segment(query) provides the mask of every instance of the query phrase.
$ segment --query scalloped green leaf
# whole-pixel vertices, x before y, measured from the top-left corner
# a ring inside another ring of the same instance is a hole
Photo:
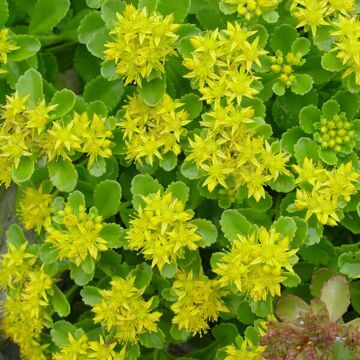
[[[211,221],[203,219],[195,219],[191,221],[191,223],[196,225],[197,229],[196,233],[201,236],[202,239],[197,243],[200,247],[207,247],[215,243],[216,243],[217,238],[218,234],[217,228],[215,226]]]
[[[121,14],[124,11],[126,4],[124,1],[118,0],[105,0],[107,1],[103,1],[103,3],[101,7],[101,16],[106,25],[109,29],[113,29],[116,25],[118,21],[116,14],[117,13]]]
[[[297,229],[296,223],[294,219],[290,217],[285,217],[281,216],[274,222],[272,227],[279,233],[285,237],[288,237],[290,242],[292,241],[292,240],[295,236]]]
[[[312,89],[314,81],[313,81],[312,77],[308,74],[296,74],[296,78],[294,82],[293,82],[291,86],[291,90],[296,94],[301,95],[303,95],[307,93]]]
[[[333,165],[337,164],[338,160],[337,156],[335,151],[331,149],[327,149],[321,148],[319,150],[319,156],[321,160],[325,163],[329,165]]]
[[[30,179],[34,171],[35,165],[34,159],[30,157],[26,156],[22,156],[17,167],[13,169],[12,176],[13,181],[17,183],[21,183],[26,181]]]
[[[291,51],[296,54],[300,54],[303,56],[307,54],[310,50],[311,45],[310,41],[307,38],[301,37],[295,40],[291,47]]]
[[[48,164],[49,176],[52,183],[57,189],[63,192],[70,192],[74,190],[76,186],[78,179],[78,174],[76,170],[74,165],[68,160],[60,158],[58,160],[54,160]]]
[[[312,159],[316,162],[319,160],[318,150],[318,146],[316,142],[315,141],[305,137],[303,137],[298,140],[294,147],[295,152],[294,153],[296,160],[300,163],[304,162],[305,157]]]
[[[341,61],[341,60],[336,57],[336,53],[332,52],[328,52],[323,55],[321,60],[321,64],[324,69],[328,71],[335,72],[341,71],[344,67]]]
[[[8,4],[7,0],[0,0],[0,27],[3,27],[7,20],[8,20],[9,14]]]
[[[100,289],[96,287],[87,285],[83,287],[80,292],[81,297],[84,304],[91,306],[95,306],[101,302],[102,298],[100,294]]]
[[[131,184],[131,193],[134,195],[141,195],[146,196],[152,193],[156,193],[158,191],[162,189],[162,187],[157,179],[152,178],[151,176],[147,174],[143,175],[144,174],[138,174],[132,179]]]
[[[312,105],[308,105],[301,110],[299,115],[300,125],[303,130],[307,133],[312,135],[315,131],[314,126],[314,124],[320,121],[321,113],[321,112],[316,106]]]
[[[29,58],[35,55],[39,51],[41,47],[41,43],[36,37],[29,35],[16,35],[11,37],[12,42],[14,42],[18,47],[17,49],[11,52],[8,56],[9,61],[21,61]]]
[[[322,111],[324,115],[327,119],[332,119],[334,115],[338,114],[340,110],[340,106],[338,102],[335,100],[330,100],[326,102],[325,102],[322,107]]]
[[[52,286],[53,293],[51,301],[53,307],[56,313],[61,317],[65,317],[69,315],[71,310],[69,303],[66,297],[60,289],[55,285]]]
[[[239,235],[249,235],[251,228],[251,223],[241,214],[236,210],[225,210],[221,217],[220,223],[222,231],[227,239],[231,241],[235,240]]]
[[[52,98],[51,103],[51,105],[56,105],[56,108],[51,112],[54,116],[59,117],[61,117],[65,115],[71,111],[75,105],[76,99],[74,92],[68,89],[62,89],[64,90],[57,91]]]
[[[97,185],[94,191],[94,203],[95,207],[99,210],[99,214],[105,219],[116,214],[118,212],[121,200],[122,193],[122,189],[120,184],[113,180],[104,180]]]
[[[84,93],[84,97],[85,101],[90,102],[98,100],[103,102],[107,107],[109,111],[115,108],[121,99],[124,93],[123,81],[119,80],[113,81],[108,81],[101,76],[99,76],[91,81],[85,86]]]
[[[163,75],[150,79],[152,80],[143,79],[141,85],[138,89],[140,95],[146,104],[150,106],[156,106],[161,100],[165,92],[166,88],[166,78],[164,74]]]
[[[16,84],[15,88],[19,95],[23,97],[29,96],[29,102],[34,105],[43,99],[44,95],[43,94],[43,83],[41,74],[37,70],[33,69],[29,69],[21,76],[19,78]]]
[[[56,25],[65,17],[70,7],[70,0],[37,0],[36,4],[32,12],[29,27],[29,33],[34,34],[42,34],[51,32]]]
[[[189,196],[189,189],[184,182],[180,181],[175,181],[177,182],[173,182],[167,187],[166,192],[171,192],[174,198],[178,199],[179,200],[185,204],[188,200]]]
[[[190,10],[191,2],[191,0],[178,0],[174,1],[162,0],[158,0],[157,11],[164,15],[166,15],[173,14],[175,23],[182,23],[188,14]]]
[[[291,51],[292,44],[293,44],[298,37],[298,35],[296,29],[292,26],[288,24],[283,24],[281,25],[276,27],[272,34],[271,33],[270,41],[270,45],[273,51],[277,51],[278,50],[282,51],[283,54],[286,54]]]

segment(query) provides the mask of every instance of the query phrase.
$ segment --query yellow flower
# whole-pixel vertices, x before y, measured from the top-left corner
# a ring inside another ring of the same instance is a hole
[[[89,357],[89,345],[88,338],[86,334],[84,334],[78,337],[74,337],[71,333],[68,333],[68,340],[69,338],[68,344],[61,348],[61,351],[53,354],[52,359],[55,360],[87,360]]]
[[[185,127],[190,121],[187,112],[181,109],[182,105],[178,100],[173,100],[169,95],[165,94],[159,104],[154,107],[150,107],[144,103],[140,96],[134,96],[129,98],[128,104],[124,106],[125,113],[124,118],[120,120],[119,127],[123,129],[123,136],[126,144],[127,160],[134,160],[142,165],[143,158],[151,165],[155,158],[162,159],[166,153],[171,152],[177,155],[181,152],[180,141],[180,137],[187,133]]]
[[[132,5],[127,5],[123,14],[116,14],[118,22],[116,28],[110,32],[113,41],[107,42],[105,45],[106,49],[104,53],[106,60],[114,61],[117,66],[117,73],[125,77],[125,85],[134,81],[141,86],[141,80],[150,75],[153,70],[164,72],[164,64],[167,56],[175,53],[174,44],[178,37],[175,33],[178,29],[179,25],[173,24],[173,14],[163,17],[155,13],[148,14],[146,8],[138,10]]]
[[[187,274],[181,270],[177,275],[172,287],[178,298],[176,302],[171,306],[171,310],[175,313],[172,323],[177,325],[180,330],[185,329],[194,335],[198,333],[206,332],[209,328],[208,321],[217,321],[220,312],[229,312],[221,297],[226,295],[225,291],[220,289],[220,283],[216,280],[210,280],[204,275],[194,276],[191,272]]]
[[[291,10],[292,15],[299,21],[297,27],[309,26],[312,32],[313,36],[315,36],[318,27],[322,25],[330,25],[325,19],[331,12],[328,6],[327,0],[292,0]]]
[[[2,115],[1,113],[2,118],[8,122],[8,123],[17,124],[17,117],[23,113],[27,108],[28,104],[28,100],[29,96],[22,97],[16,92],[10,96],[6,96],[6,104],[2,106]]]
[[[244,339],[239,347],[234,345],[228,345],[225,349],[227,355],[224,360],[262,360],[266,359],[262,356],[263,351],[265,350],[265,346],[254,345],[250,340]]]
[[[356,5],[354,0],[327,0],[329,9],[332,12],[339,12],[345,15],[354,12],[355,8],[355,4]]]
[[[243,108],[230,105],[225,106],[215,105],[212,111],[204,114],[201,123],[203,130],[200,134],[189,140],[190,148],[186,160],[194,162],[200,171],[206,178],[203,184],[211,192],[219,185],[229,191],[235,192],[243,186],[248,187],[248,197],[252,196],[258,201],[265,196],[264,186],[268,183],[277,179],[280,174],[289,174],[286,166],[289,156],[280,150],[275,150],[262,138],[256,136],[256,131],[254,127],[254,109],[250,107]],[[227,183],[232,183],[231,188]]]
[[[191,71],[184,77],[192,79],[192,83],[194,87],[199,87],[199,91],[203,95],[202,99],[210,103],[218,104],[224,97],[229,104],[235,99],[239,105],[244,97],[251,98],[259,92],[254,86],[254,81],[258,79],[252,73],[252,68],[254,64],[261,66],[259,57],[267,52],[259,46],[259,37],[252,40],[248,39],[255,34],[255,31],[248,31],[245,27],[241,27],[238,23],[228,23],[226,30],[220,31],[216,30],[207,33],[203,36],[197,36],[190,39],[191,43],[194,48],[191,58],[184,58],[184,66]]]
[[[99,341],[90,341],[89,343],[89,347],[92,351],[89,355],[90,360],[91,359],[104,360],[125,360],[125,347],[122,348],[120,352],[116,353],[114,349],[118,343],[114,342],[110,343],[105,343],[104,339],[101,335]]]
[[[338,29],[332,33],[336,38],[335,48],[334,49],[337,53],[336,55],[342,62],[347,68],[342,77],[346,77],[353,73],[355,74],[355,80],[358,85],[360,85],[360,23],[359,18],[355,16],[351,17],[340,16],[338,22],[334,24]]]
[[[81,151],[89,156],[88,163],[88,167],[91,167],[98,157],[109,158],[112,154],[111,147],[112,141],[108,139],[112,137],[112,131],[108,130],[106,126],[106,119],[98,116],[97,114],[94,114],[91,122],[87,113],[81,114],[83,115],[75,114],[73,120],[75,124],[74,132],[81,141],[82,143],[82,147]]]
[[[353,171],[352,162],[349,162],[331,170],[324,169],[320,164],[315,167],[310,159],[305,158],[303,164],[292,166],[299,175],[296,181],[298,183],[307,182],[312,185],[311,189],[304,188],[302,189],[297,189],[296,194],[295,207],[298,209],[306,209],[307,211],[305,219],[307,220],[314,214],[320,222],[325,225],[335,226],[340,220],[338,216],[338,211],[345,207],[347,203],[351,200],[351,196],[357,192],[356,184],[360,174]]]
[[[50,161],[60,156],[66,159],[70,160],[69,154],[70,155],[77,151],[81,150],[81,139],[74,134],[75,120],[71,120],[68,124],[65,125],[58,121],[53,123],[52,127],[48,130],[46,132],[42,138],[41,138],[39,143],[44,151],[48,157],[49,162]]]
[[[142,295],[145,289],[137,289],[134,285],[135,277],[128,277],[127,279],[117,278],[113,278],[111,282],[111,290],[100,290],[100,294],[102,298],[101,302],[94,306],[92,310],[95,314],[94,323],[100,323],[109,331],[113,331],[115,338],[121,343],[138,343],[138,335],[150,332],[157,332],[157,323],[161,315],[161,312],[151,312],[153,297],[147,301],[143,300]]]
[[[27,110],[26,114],[28,118],[28,120],[27,127],[32,128],[37,131],[37,134],[41,134],[50,120],[50,115],[48,114],[58,106],[56,105],[46,105],[45,100],[40,101],[35,107]]]
[[[237,6],[237,10],[240,15],[245,17],[246,19],[250,19],[255,16],[259,16],[267,12],[276,8],[281,1],[282,0],[223,0],[224,3],[230,5]]]
[[[18,49],[19,47],[8,40],[8,36],[9,30],[10,29],[4,28],[0,30],[0,63],[6,64],[8,59],[7,55],[11,52]]]
[[[37,189],[30,187],[26,188],[23,193],[19,202],[18,215],[23,225],[26,230],[36,229],[37,233],[40,233],[41,229],[50,227],[51,223],[51,215],[53,198],[51,194],[43,193],[42,186]]]
[[[48,302],[47,292],[52,288],[52,279],[44,272],[43,267],[39,269],[31,269],[27,274],[27,278],[18,291],[7,295],[6,300],[3,304],[3,310],[2,329],[5,335],[19,346],[21,355],[25,359],[34,359],[47,360],[43,352],[48,344],[41,345],[40,340],[40,336],[44,327],[49,327],[51,323],[51,319],[47,312]]]
[[[56,224],[46,229],[47,235],[45,242],[53,245],[53,247],[59,251],[59,259],[68,259],[78,266],[88,257],[92,258],[96,260],[99,252],[108,250],[108,242],[101,237],[101,230],[103,229],[102,218],[103,217],[94,215],[92,212],[87,213],[85,207],[81,206],[79,207],[78,211],[75,211],[67,204],[63,210],[58,212],[57,217],[60,217],[60,224]]]
[[[255,230],[250,236],[237,235],[239,237],[232,242],[230,250],[222,255],[220,260],[213,271],[220,276],[219,282],[222,286],[235,285],[238,291],[255,301],[266,300],[269,293],[273,296],[280,295],[280,283],[286,279],[283,275],[284,268],[288,271],[293,272],[292,265],[297,249],[290,250],[288,237],[283,237],[272,229],[268,231],[264,228],[260,228],[258,234]]]
[[[130,227],[127,234],[128,247],[133,250],[140,250],[146,259],[152,259],[152,266],[157,265],[160,270],[167,264],[175,263],[178,258],[183,258],[185,249],[196,250],[201,237],[196,234],[197,228],[191,221],[193,215],[190,210],[184,210],[185,206],[183,202],[173,197],[171,192],[162,195],[160,191],[142,198],[146,205],[138,207],[136,217],[130,221]]]
[[[23,245],[15,246],[9,243],[7,252],[3,254],[0,260],[0,271],[1,275],[0,280],[0,287],[5,288],[11,288],[23,284],[30,270],[35,263],[36,259],[35,255],[32,254],[27,251],[28,245],[26,241]]]

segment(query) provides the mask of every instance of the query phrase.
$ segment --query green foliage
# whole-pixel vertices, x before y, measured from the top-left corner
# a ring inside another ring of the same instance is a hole
[[[18,345],[21,357],[41,359],[106,356],[95,347],[106,347],[107,357],[134,360],[209,359],[301,359],[320,350],[322,358],[343,360],[360,358],[360,313],[360,121],[359,18],[359,1],[335,2],[321,1],[322,10],[309,20],[306,1],[145,0],[0,0],[0,200],[4,254],[0,255],[2,327],[5,336]],[[16,191],[15,202],[10,195],[13,187]],[[81,347],[82,355],[74,353]]]

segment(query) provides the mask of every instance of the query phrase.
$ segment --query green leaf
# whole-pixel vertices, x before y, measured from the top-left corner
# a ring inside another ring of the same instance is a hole
[[[86,274],[93,274],[93,273],[95,269],[95,264],[93,258],[88,255],[82,262],[80,266],[81,270]]]
[[[346,252],[342,254],[341,254],[338,259],[338,264],[340,268],[340,272],[345,275],[351,278],[356,278],[359,274],[360,276],[360,252]]]
[[[269,11],[266,11],[266,12],[262,14],[262,16],[266,23],[273,24],[277,22],[279,18],[279,15],[277,11],[273,10]]]
[[[292,83],[291,88],[294,93],[299,95],[303,95],[309,92],[312,88],[314,82],[311,76],[307,74],[296,74],[296,78],[294,82]]]
[[[360,109],[360,97],[356,94],[351,93],[348,91],[344,90],[342,91],[338,91],[333,97],[333,99],[337,101],[340,105],[341,111],[345,112],[346,114],[347,119],[350,120],[354,118],[359,111]]]
[[[93,286],[84,286],[80,293],[83,303],[90,306],[94,306],[100,303],[102,299],[99,290],[101,290]]]
[[[344,276],[337,275],[332,277],[326,282],[321,290],[321,294],[320,299],[325,303],[329,313],[330,321],[336,322],[347,310],[347,309],[350,304],[350,295],[349,286]]]
[[[276,306],[276,314],[282,321],[287,322],[292,322],[298,318],[302,313],[310,311],[310,306],[300,298],[291,294],[284,294],[279,300]]]
[[[101,269],[105,274],[111,278],[115,276],[126,277],[126,276],[129,272],[128,266],[127,264],[123,264],[121,263],[122,259],[121,255],[119,255],[116,251],[112,250],[107,250],[109,251],[102,252],[101,255],[100,259],[97,264],[97,267]]]
[[[309,40],[303,37],[300,37],[295,40],[291,47],[291,51],[296,54],[300,54],[303,56],[307,54],[310,50],[311,44]]]
[[[153,178],[149,175],[148,175],[139,174],[135,176],[131,182],[131,193],[134,195],[141,195],[146,196],[152,193],[156,193],[158,191],[162,189],[162,188],[158,180]]]
[[[34,171],[35,164],[33,159],[30,157],[26,156],[22,156],[17,167],[18,168],[14,168],[12,174],[12,178],[14,182],[19,183],[24,182],[30,179]]]
[[[350,290],[351,304],[354,310],[359,314],[360,314],[360,281],[355,281],[357,282],[351,282],[350,285]]]
[[[8,19],[9,15],[9,12],[7,0],[0,0],[0,28],[3,27]]]
[[[284,272],[280,275],[285,277],[285,279],[281,281],[282,285],[283,285],[290,288],[297,287],[300,283],[301,285],[301,278],[294,272]]]
[[[78,174],[76,170],[74,165],[68,160],[60,158],[53,161],[48,164],[49,175],[52,183],[58,190],[65,192],[70,192],[74,190],[76,186],[78,179]]]
[[[339,103],[335,100],[330,100],[326,102],[325,102],[322,107],[322,111],[324,115],[327,119],[331,119],[337,114],[340,112],[340,107]]]
[[[301,164],[304,161],[305,157],[311,159],[316,162],[319,160],[318,150],[318,146],[316,142],[308,138],[303,137],[299,139],[294,147],[296,160]]]
[[[144,79],[143,80],[141,85],[142,86],[138,88],[139,93],[146,104],[150,106],[156,106],[161,100],[165,92],[166,86],[166,79],[165,75],[160,76],[162,77],[156,77],[150,80]]]
[[[285,93],[286,88],[283,82],[279,81],[277,81],[273,84],[272,88],[273,92],[277,95],[279,96],[283,96]]]
[[[230,323],[224,323],[223,321],[223,323],[215,325],[212,330],[212,334],[221,347],[232,344],[235,340],[235,339],[239,334],[239,332],[237,328],[234,324]]]
[[[341,71],[344,67],[340,59],[337,58],[335,53],[333,52],[327,52],[322,56],[321,63],[322,67],[326,70],[332,72],[336,72]]]
[[[91,175],[95,177],[99,177],[105,174],[106,172],[106,162],[105,158],[98,157],[88,169],[88,170],[90,174]],[[96,103],[103,104],[102,102],[94,102],[90,105],[94,105]],[[93,110],[89,105],[88,110],[89,111]],[[103,105],[105,107],[106,109],[105,105]]]
[[[194,219],[190,222],[195,225],[196,225],[197,228],[196,233],[201,236],[202,239],[198,242],[196,243],[201,247],[207,247],[215,243],[216,243],[218,232],[216,227],[211,221],[203,219]]]
[[[196,179],[199,175],[199,171],[195,163],[188,161],[185,160],[182,164],[181,167],[181,174],[185,177],[191,180]]]
[[[65,346],[69,343],[69,336],[67,335],[71,334],[74,335],[76,331],[76,327],[70,323],[66,321],[60,320],[62,321],[57,321],[53,326],[51,330],[50,329],[51,338],[55,345],[56,345],[60,348],[61,348]]]
[[[293,155],[294,153],[294,147],[297,142],[300,138],[304,137],[305,134],[300,127],[293,127],[283,133],[280,143],[282,149]]]
[[[274,190],[278,192],[288,193],[288,192],[292,191],[295,187],[295,183],[294,178],[292,175],[280,174],[274,182],[269,183],[269,186]]]
[[[174,170],[177,165],[178,159],[177,157],[173,152],[169,151],[161,157],[164,157],[160,160],[159,164],[161,168],[168,172]]]
[[[176,263],[172,263],[170,264],[165,264],[165,265],[162,269],[160,273],[162,277],[166,278],[164,279],[169,279],[174,278],[178,269],[177,265]]]
[[[287,24],[283,24],[281,25],[276,27],[270,38],[270,45],[274,52],[275,51],[280,50],[284,55],[291,51],[292,44],[293,44],[298,37],[298,35],[296,29],[292,26]]]
[[[70,269],[70,278],[77,284],[75,285],[82,286],[87,285],[93,278],[94,277],[94,273],[87,273],[83,270],[81,266],[76,266],[75,264],[71,263],[69,267]]]
[[[120,75],[116,73],[117,66],[114,61],[104,61],[101,65],[101,75],[106,79],[109,81],[119,80],[120,79]]]
[[[57,117],[61,117],[65,115],[71,111],[75,105],[76,99],[74,92],[68,89],[62,89],[64,90],[57,91],[52,98],[51,103],[51,105],[57,105],[55,109],[51,112]]]
[[[85,44],[90,53],[96,57],[103,58],[104,54],[105,47],[104,46],[106,42],[110,40],[109,32],[101,16],[100,12],[96,11],[92,11],[83,18],[78,29],[78,35],[80,43]]]
[[[142,345],[146,348],[155,349],[161,349],[164,347],[165,343],[165,335],[161,329],[157,329],[159,330],[156,333],[152,332],[148,332],[140,334],[139,336],[139,340]]]
[[[36,37],[28,35],[16,35],[10,38],[19,48],[10,53],[8,57],[9,61],[21,61],[29,58],[35,55],[39,51],[41,47],[41,43]]]
[[[235,13],[237,10],[237,5],[235,4],[230,4],[226,3],[222,0],[220,0],[219,7],[220,10],[223,14],[228,15]]]
[[[289,238],[290,243],[295,236],[297,228],[296,226],[296,222],[290,217],[285,217],[281,216],[274,222],[272,227],[279,233]]]
[[[148,264],[144,262],[138,265],[137,265],[135,271],[134,269],[135,281],[134,285],[139,289],[143,289],[149,286],[151,282],[153,274],[152,271],[152,267]]]
[[[121,200],[122,193],[122,189],[120,184],[113,180],[104,180],[96,186],[94,193],[94,204],[99,211],[99,214],[105,219],[116,214],[118,212]]]
[[[27,242],[27,240],[23,233],[22,229],[16,224],[11,224],[7,230],[6,233],[6,239],[7,243],[17,247]]]
[[[321,148],[319,150],[319,156],[321,160],[325,163],[329,165],[334,165],[337,163],[338,159],[335,151],[331,149],[327,149]]]
[[[23,97],[29,96],[29,102],[34,105],[43,99],[43,83],[41,75],[37,70],[33,69],[29,69],[23,74],[25,75],[20,76],[16,84],[15,88],[19,95]]]
[[[200,101],[200,97],[195,94],[191,93],[185,95],[180,98],[180,102],[184,104],[184,107],[187,112],[189,116],[189,119],[192,120],[198,117],[201,113],[203,109],[203,103],[201,99]]]
[[[180,181],[175,181],[177,182],[173,182],[167,187],[166,192],[171,192],[174,198],[178,199],[179,200],[185,204],[188,200],[189,196],[189,189],[184,182]]]
[[[104,1],[105,0],[86,0],[86,3],[88,7],[96,9],[101,7],[101,6]]]
[[[118,22],[117,18],[116,13],[122,14],[125,8],[126,4],[124,1],[118,0],[106,0],[101,7],[101,16],[106,25],[109,29],[113,29],[116,25]]]
[[[332,276],[336,274],[337,273],[333,270],[326,268],[320,268],[315,271],[313,275],[311,280],[310,291],[312,296],[315,297],[320,297],[321,295],[321,290],[323,287],[325,282],[329,280]]]
[[[148,12],[149,13],[150,13],[154,12],[157,8],[159,0],[139,0],[139,6],[138,4],[139,9],[146,8]]]
[[[312,135],[315,131],[314,126],[314,124],[320,121],[321,113],[321,112],[316,106],[312,105],[308,105],[301,110],[299,115],[300,125],[303,130],[307,133]]]
[[[170,332],[171,337],[177,342],[184,343],[191,337],[191,333],[189,333],[186,329],[182,329],[180,330],[177,325],[171,325]]]
[[[292,247],[294,248],[298,248],[305,243],[309,235],[309,228],[307,222],[303,219],[295,216],[291,218],[295,221],[297,230],[296,231],[295,236],[292,241]]]
[[[41,261],[45,264],[52,264],[56,262],[58,260],[59,254],[58,250],[54,248],[51,244],[47,243],[45,243],[41,245],[39,254]]]
[[[52,300],[51,302],[54,309],[57,314],[61,317],[65,317],[69,315],[71,310],[70,306],[67,300],[67,299],[60,289],[55,285],[54,284],[52,288],[53,292]]]
[[[173,14],[175,23],[182,23],[188,14],[190,10],[191,0],[178,0],[174,1],[162,0],[158,0],[158,2],[157,11],[164,15],[166,15]]]
[[[54,27],[65,17],[69,9],[70,5],[70,0],[38,0],[32,12],[29,27],[29,33],[34,34],[40,34],[47,33],[51,32]]]
[[[225,210],[222,215],[220,222],[221,228],[226,238],[230,241],[234,240],[240,235],[249,235],[251,228],[251,223],[242,215],[236,210]]]
[[[124,92],[123,83],[121,80],[112,81],[108,81],[101,76],[99,76],[91,81],[85,86],[83,95],[86,102],[91,102],[96,100],[100,100],[107,106],[109,111],[113,110],[113,109],[119,102]]]
[[[113,224],[115,223],[107,224],[109,223],[103,225],[103,227],[99,235],[105,240],[109,243],[108,244],[109,248],[119,248],[125,244],[126,243],[125,236],[125,232],[123,228],[118,224]]]

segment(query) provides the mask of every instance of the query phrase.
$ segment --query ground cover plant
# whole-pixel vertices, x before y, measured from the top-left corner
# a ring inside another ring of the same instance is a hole
[[[298,360],[360,359],[360,159],[360,1],[350,0],[21,0],[0,0],[0,167],[1,203],[9,192],[16,191],[15,201],[1,218],[16,214],[13,224],[3,224],[0,264],[1,312],[1,347],[15,343],[23,360],[135,359]]]

